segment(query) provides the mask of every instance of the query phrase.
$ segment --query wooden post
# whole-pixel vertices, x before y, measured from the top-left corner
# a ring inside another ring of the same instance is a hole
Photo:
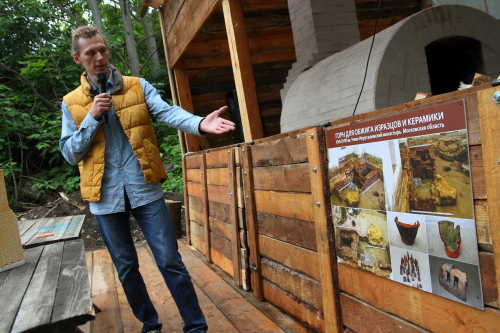
[[[260,113],[249,48],[241,0],[223,0],[222,3],[231,58],[237,93],[245,142],[249,142],[264,137],[263,128]]]
[[[238,286],[242,286],[241,279],[241,272],[240,249],[239,220],[238,222],[238,205],[236,177],[235,154],[235,149],[229,149],[228,152],[228,164],[229,180],[230,202],[230,212],[231,234],[232,257],[233,267],[234,276],[233,277],[235,282]]]
[[[260,300],[264,300],[263,293],[262,277],[258,236],[258,228],[256,210],[253,178],[252,169],[251,146],[244,146],[246,147],[240,148],[242,165],[244,196],[245,194],[246,224],[248,232],[249,264],[251,272],[251,286],[255,297]]]
[[[176,237],[178,239],[182,237],[181,215],[182,207],[182,201],[165,200],[165,203],[167,207],[170,217],[172,224],[173,224]]]
[[[207,183],[206,160],[206,154],[200,155],[201,162],[200,169],[201,177],[202,195],[203,217],[204,228],[205,246],[206,253],[205,254],[207,262],[212,262],[211,255],[210,229],[209,222],[209,213],[208,192]]]
[[[497,141],[500,136],[500,104],[495,104],[492,100],[493,93],[500,90],[499,88],[491,88],[478,92],[478,108],[480,120],[480,127],[482,142],[482,150],[486,188],[488,204],[488,212],[490,220],[490,227],[493,244],[494,261],[495,265],[497,289],[500,293],[500,205],[497,203],[500,202],[500,146]]]
[[[181,58],[174,67],[175,78],[177,85],[177,95],[179,99],[179,105],[188,112],[193,113],[194,111],[191,93],[190,86],[184,60],[185,59]],[[195,135],[185,134],[186,144],[186,148],[188,152],[194,152],[199,151],[199,144]]]
[[[183,156],[182,161],[183,176],[184,192],[184,203],[185,211],[184,216],[185,220],[186,236],[187,244],[191,246],[190,213],[189,200],[189,196],[187,182],[187,173],[186,160],[187,156]]]
[[[173,73],[171,69],[168,54],[169,50],[167,44],[167,32],[164,25],[164,8],[160,8],[158,11],[159,15],[160,25],[161,30],[165,56],[166,60],[166,64],[169,81],[172,99],[174,105],[179,105],[177,94],[177,88]],[[178,136],[182,154],[184,156],[186,153],[186,144],[185,139],[182,132],[178,129]],[[189,203],[185,203],[185,207],[187,207]],[[153,7],[152,5],[148,4],[149,5]]]
[[[325,325],[325,332],[343,332],[340,309],[340,298],[339,287],[336,283],[338,278],[334,231],[329,193],[328,168],[326,142],[324,129],[320,126],[306,131],[308,156],[310,172],[311,189],[314,205],[314,215],[319,268],[322,296],[323,309]]]

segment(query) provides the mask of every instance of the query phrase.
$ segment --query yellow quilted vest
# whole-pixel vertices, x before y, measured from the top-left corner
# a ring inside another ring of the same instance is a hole
[[[152,184],[167,177],[159,151],[155,135],[139,78],[123,76],[115,69],[112,74],[115,82],[112,93],[112,103],[124,131],[140,164],[146,183]],[[104,172],[104,165],[105,139],[102,125],[93,140],[92,145],[85,157],[79,164],[80,176],[80,185],[83,200],[95,202],[100,200],[102,179]],[[91,95],[91,87],[86,77],[86,73],[83,73],[80,79],[82,85],[62,98],[78,128],[93,105],[93,99]]]

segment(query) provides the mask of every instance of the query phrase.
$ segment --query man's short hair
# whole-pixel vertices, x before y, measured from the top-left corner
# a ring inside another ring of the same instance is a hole
[[[73,32],[72,37],[72,54],[74,53],[78,55],[80,55],[80,50],[79,39],[82,38],[90,38],[95,36],[96,35],[100,35],[103,39],[105,46],[109,48],[108,42],[103,34],[101,34],[97,28],[92,26],[80,26]]]

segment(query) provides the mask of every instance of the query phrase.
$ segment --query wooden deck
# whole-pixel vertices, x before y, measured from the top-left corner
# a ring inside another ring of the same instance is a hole
[[[254,298],[252,293],[235,286],[232,278],[214,265],[206,262],[201,254],[188,245],[183,240],[178,242],[183,261],[191,275],[202,309],[208,321],[209,331],[222,333],[231,332],[259,333],[268,332],[290,332],[309,333],[314,332],[267,302],[261,302]],[[79,328],[86,333],[136,333],[140,332],[142,325],[133,315],[128,304],[107,250],[100,250],[86,253],[87,262],[91,283],[93,302],[102,311],[96,314],[95,320]],[[160,320],[163,324],[163,333],[181,333],[183,324],[173,300],[155,263],[151,252],[146,244],[137,245],[141,272],[143,276],[152,300],[160,316]]]

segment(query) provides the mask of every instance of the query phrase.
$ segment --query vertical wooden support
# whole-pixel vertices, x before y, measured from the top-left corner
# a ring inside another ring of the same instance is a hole
[[[184,190],[184,213],[185,225],[186,233],[187,245],[191,245],[190,221],[189,199],[189,196],[187,182],[187,173],[186,160],[187,156],[183,156],[182,161],[183,176]]]
[[[314,213],[318,259],[319,266],[323,308],[325,325],[325,332],[329,333],[334,332],[343,332],[340,309],[340,298],[339,287],[337,283],[338,279],[336,254],[334,240],[334,231],[332,217],[332,211],[329,194],[328,168],[325,132],[322,127],[316,127],[306,131],[307,139],[307,145],[310,174],[312,197],[315,204]]]
[[[497,141],[500,136],[500,104],[495,104],[492,100],[493,93],[500,90],[497,88],[491,88],[478,92],[478,108],[480,120],[480,127],[482,142],[482,150],[486,188],[488,204],[488,211],[490,222],[491,235],[493,243],[494,263],[495,264],[497,288],[500,292],[500,205],[498,204],[500,201],[500,146]]]
[[[231,232],[232,260],[233,264],[234,280],[237,285],[241,287],[241,272],[240,249],[240,241],[238,217],[238,205],[236,177],[235,154],[235,149],[229,149],[228,152],[228,166],[229,180],[230,202],[230,214]]]
[[[210,237],[209,214],[208,192],[207,183],[206,160],[206,153],[199,156],[201,160],[200,170],[201,176],[202,196],[203,218],[204,227],[205,249],[206,260],[209,262],[212,262],[211,257],[211,250],[210,252],[211,246]]]
[[[169,81],[172,99],[174,105],[179,105],[177,94],[177,88],[173,73],[171,69],[169,59],[169,55],[168,57],[169,52],[167,44],[167,33],[164,24],[164,12],[165,8],[160,8],[158,11],[163,43],[164,47],[164,51],[166,60],[166,64]],[[182,155],[184,156],[186,153],[186,145],[184,136],[182,131],[178,130],[179,143],[180,143]],[[185,207],[188,207],[188,203],[185,203]]]
[[[261,119],[254,77],[249,48],[241,0],[223,0],[222,3],[229,46],[239,105],[244,136],[245,141],[249,142],[264,137],[263,127]]]
[[[246,224],[248,232],[249,265],[251,272],[251,286],[255,297],[260,300],[264,300],[263,293],[262,276],[260,259],[260,255],[258,239],[258,229],[254,190],[251,153],[251,146],[246,146],[240,149],[241,154],[240,155],[242,163],[243,181],[243,186],[245,198],[246,220]]]
[[[177,95],[179,99],[179,105],[188,112],[193,113],[194,111],[187,71],[185,65],[184,59],[181,58],[176,64],[174,68],[175,77],[177,85]],[[199,151],[199,143],[197,137],[189,134],[185,134],[186,142],[186,147],[187,151],[192,152]]]

